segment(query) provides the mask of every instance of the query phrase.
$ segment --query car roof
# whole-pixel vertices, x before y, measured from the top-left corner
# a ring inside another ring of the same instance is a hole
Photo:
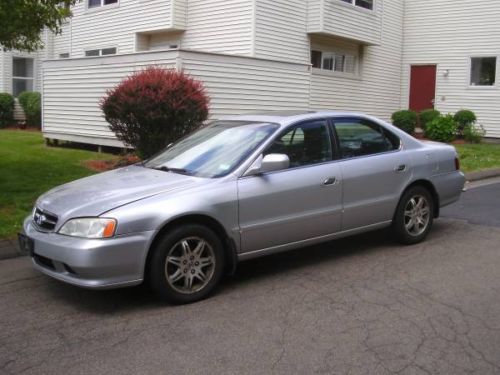
[[[240,115],[226,116],[219,118],[220,120],[233,121],[248,121],[278,123],[282,125],[287,125],[297,121],[306,120],[324,117],[336,117],[351,116],[367,118],[371,118],[372,117],[361,113],[334,111],[270,111],[266,112],[261,112],[249,113]]]

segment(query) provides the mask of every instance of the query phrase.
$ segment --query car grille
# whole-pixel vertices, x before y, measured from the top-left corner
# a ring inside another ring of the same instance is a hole
[[[40,209],[36,206],[33,216],[33,222],[36,227],[41,230],[46,231],[52,231],[54,230],[58,220],[58,217],[55,215],[46,211]]]

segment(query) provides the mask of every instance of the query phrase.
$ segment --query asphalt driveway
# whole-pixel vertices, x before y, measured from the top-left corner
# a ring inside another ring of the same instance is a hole
[[[404,248],[390,241],[384,231],[243,263],[235,276],[225,282],[218,294],[210,299],[189,306],[168,306],[157,303],[146,289],[141,287],[114,291],[96,292],[77,289],[52,280],[33,271],[27,258],[0,260],[0,374],[268,374],[272,373],[301,374],[500,374],[500,201],[498,184],[467,191],[459,204],[444,211],[426,243]],[[487,210],[477,202],[495,198],[489,205],[498,208]]]

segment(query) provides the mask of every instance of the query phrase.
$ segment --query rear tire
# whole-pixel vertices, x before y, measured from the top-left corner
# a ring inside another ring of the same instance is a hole
[[[424,186],[414,186],[406,191],[401,198],[396,211],[392,226],[393,233],[398,241],[403,244],[410,245],[418,243],[425,239],[432,227],[434,216],[434,202],[431,194]]]
[[[153,251],[149,264],[149,281],[152,289],[159,298],[168,302],[182,304],[198,301],[207,297],[213,292],[223,276],[224,264],[224,254],[222,242],[214,232],[205,226],[194,224],[187,224],[175,228],[170,231],[159,240],[151,251]]]

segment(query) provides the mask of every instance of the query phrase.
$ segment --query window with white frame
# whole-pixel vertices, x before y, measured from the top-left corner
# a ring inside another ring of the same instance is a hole
[[[371,10],[373,10],[374,0],[341,0],[341,1],[363,8]]]
[[[118,3],[118,0],[88,0],[88,2],[87,4],[88,8],[96,8],[104,6]]]
[[[34,85],[34,59],[32,58],[13,57],[13,95],[16,97],[21,93],[25,91],[33,91]]]
[[[497,57],[472,57],[471,60],[470,83],[471,86],[494,86],[496,82],[496,75]]]
[[[60,53],[59,56],[60,60],[61,59],[69,58],[70,56],[70,54],[68,53]]]
[[[332,71],[339,72],[339,73],[356,74],[357,68],[357,61],[356,56],[339,52],[329,52],[325,51],[311,50],[311,63],[313,68]]]
[[[114,55],[118,52],[117,51],[116,47],[113,47],[109,48],[100,49],[86,50],[85,52],[85,56],[88,57],[103,56],[110,55]]]

